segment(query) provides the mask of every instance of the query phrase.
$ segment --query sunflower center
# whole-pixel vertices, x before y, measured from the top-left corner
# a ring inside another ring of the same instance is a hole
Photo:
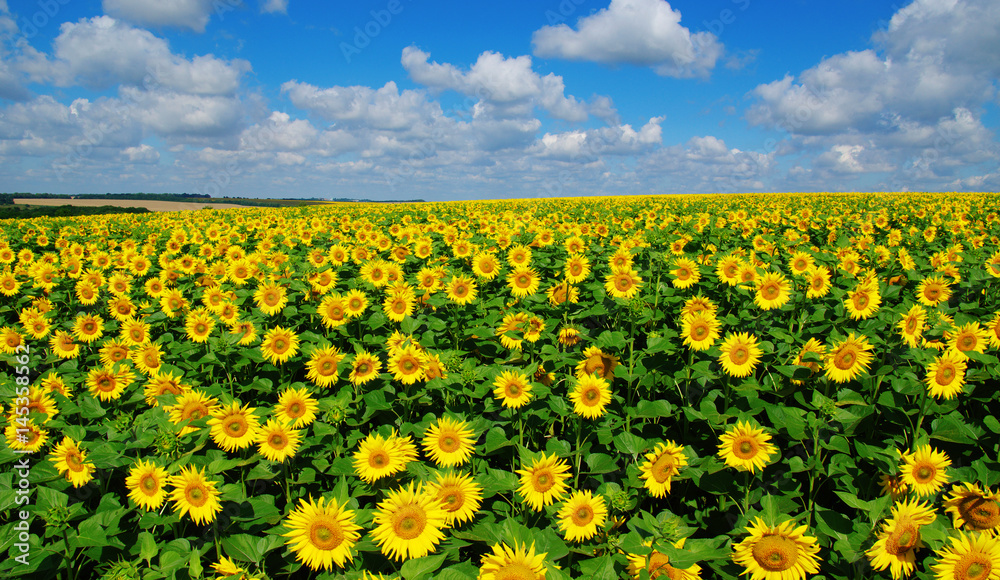
[[[733,453],[739,458],[744,460],[751,459],[758,454],[758,447],[756,442],[750,439],[743,439],[733,446]]]
[[[410,374],[414,373],[419,369],[419,365],[416,364],[414,360],[408,358],[402,360],[400,365],[402,369],[406,374]]]
[[[676,273],[679,280],[684,281],[688,280],[691,276],[691,271],[684,267],[678,269]]]
[[[937,371],[935,378],[938,385],[945,386],[950,384],[956,378],[957,374],[955,367],[952,365],[942,365]]]
[[[575,263],[571,265],[569,270],[571,275],[575,276],[579,276],[580,275],[582,271],[582,266],[579,264]]]
[[[920,536],[917,527],[911,523],[899,524],[887,538],[885,544],[887,552],[893,555],[901,555],[914,548],[920,542]]]
[[[762,288],[762,293],[766,299],[771,300],[775,299],[780,293],[780,289],[776,283],[769,283]]]
[[[992,570],[992,565],[985,555],[978,553],[970,553],[963,556],[955,566],[955,578],[963,580],[978,580],[988,578]]]
[[[533,481],[533,486],[536,492],[543,493],[549,491],[555,484],[555,479],[552,474],[547,471],[543,471],[538,473],[534,474]]]
[[[286,414],[292,418],[296,418],[301,417],[304,413],[302,406],[298,401],[292,403],[288,406]]]
[[[908,334],[914,333],[917,322],[915,318],[911,317],[907,321],[905,329]]]
[[[860,310],[864,309],[868,306],[869,302],[869,297],[865,294],[859,294],[854,297],[854,302],[856,309]]]
[[[357,365],[356,371],[358,375],[367,375],[370,371],[370,367],[368,363],[363,362]]]
[[[457,439],[454,435],[449,434],[441,437],[439,441],[439,447],[441,451],[448,453],[452,453],[458,450],[460,447],[459,443]]]
[[[227,425],[227,429],[232,437],[239,437],[245,434],[248,428],[248,425],[245,419],[241,416],[232,416]]]
[[[286,436],[280,433],[273,433],[269,438],[269,445],[274,449],[279,450],[284,448],[288,444],[288,440]]]
[[[798,558],[798,548],[795,542],[790,539],[774,535],[762,537],[752,548],[752,554],[759,566],[770,572],[780,572],[791,568],[796,565]]]
[[[835,365],[838,369],[845,370],[849,370],[853,368],[857,359],[857,355],[852,348],[845,348],[837,354],[834,360]]]
[[[580,505],[572,514],[571,519],[574,525],[579,526],[585,526],[591,523],[594,518],[594,512],[592,507],[588,505]]]
[[[595,387],[590,387],[585,390],[583,394],[582,401],[589,406],[593,406],[599,403],[601,397],[599,389]]]
[[[619,276],[616,282],[616,286],[619,291],[624,291],[628,290],[631,286],[631,279],[625,276]]]
[[[747,362],[749,358],[749,353],[747,348],[742,345],[737,345],[730,353],[730,358],[733,363],[737,365],[741,365]]]
[[[973,350],[976,345],[976,337],[969,335],[963,335],[958,342],[958,349],[962,351],[966,351]]]
[[[286,351],[288,347],[288,343],[282,338],[276,338],[273,343],[273,350],[278,353],[282,353]]]
[[[700,341],[705,339],[709,335],[709,330],[706,324],[702,322],[694,324],[691,330],[691,336],[696,340]]]
[[[157,481],[151,474],[146,474],[142,476],[140,482],[140,486],[143,491],[148,495],[152,495],[157,491],[159,487]]]
[[[378,450],[371,454],[368,461],[370,466],[377,469],[383,468],[390,463],[390,458],[386,452],[382,450]]]
[[[936,474],[936,469],[934,466],[927,464],[922,464],[914,470],[914,479],[919,484],[924,484],[932,482]]]
[[[658,483],[663,483],[667,481],[675,471],[676,461],[671,453],[664,453],[651,465],[651,474]]]
[[[392,526],[396,536],[405,540],[411,540],[420,536],[426,526],[427,522],[426,515],[420,507],[411,504],[403,507],[392,516]]]
[[[401,299],[397,299],[393,304],[392,310],[397,314],[401,314],[405,313],[406,309],[406,304],[405,300]]]
[[[66,455],[65,460],[69,469],[73,471],[79,471],[83,470],[83,460],[82,456],[79,452],[75,451],[71,451]]]
[[[979,530],[985,530],[995,528],[1000,522],[1000,505],[997,501],[977,496],[962,499],[958,506],[959,512],[970,527]]]
[[[310,542],[315,549],[322,550],[332,550],[341,545],[345,538],[343,531],[338,524],[325,518],[311,525],[309,532]]]
[[[676,578],[683,578],[683,576],[676,576],[677,570],[669,565],[667,556],[659,552],[654,551],[649,557],[649,561],[647,568],[651,580],[665,575],[668,579],[673,580]]]
[[[519,385],[515,383],[508,383],[505,388],[505,393],[507,397],[512,398],[516,398],[520,395],[522,391]]]
[[[206,503],[207,499],[206,491],[198,484],[195,484],[188,487],[185,491],[185,495],[188,502],[189,503],[196,507],[201,507]]]

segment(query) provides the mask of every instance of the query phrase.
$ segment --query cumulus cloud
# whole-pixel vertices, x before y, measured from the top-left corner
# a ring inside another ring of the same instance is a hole
[[[138,146],[127,147],[121,151],[122,161],[127,163],[152,164],[158,162],[160,155],[155,148],[148,144],[142,144]]]
[[[196,56],[189,60],[172,53],[167,42],[146,30],[140,29],[106,16],[101,16],[62,24],[59,36],[55,39],[52,57],[33,50],[26,50],[21,67],[36,82],[50,82],[58,86],[80,85],[94,89],[102,89],[121,84],[134,86],[159,87],[186,93],[208,95],[228,95],[237,91],[242,76],[250,70],[249,62],[239,59],[226,61],[210,55]]]
[[[637,131],[628,124],[597,129],[571,131],[560,133],[546,133],[530,151],[542,157],[578,161],[592,161],[604,155],[623,155],[641,153],[662,144],[662,130],[660,125],[664,117],[654,117]]]
[[[241,3],[237,0],[102,0],[103,11],[108,15],[144,26],[158,27],[163,26],[189,28],[197,32],[203,32],[211,16],[215,13],[223,16]]]
[[[533,33],[533,55],[544,58],[558,58],[607,64],[628,64],[651,67],[658,75],[676,77],[707,77],[725,51],[715,35],[709,32],[694,33],[680,24],[681,13],[662,0],[612,0],[609,7],[580,19],[575,30],[565,24],[544,27]]]
[[[449,63],[429,62],[430,54],[412,46],[403,49],[401,62],[412,80],[434,91],[453,90],[476,100],[480,105],[479,113],[487,113],[499,117],[528,117],[536,107],[542,108],[555,118],[575,122],[584,121],[588,117],[587,106],[574,97],[565,95],[565,86],[561,76],[550,74],[542,76],[533,70],[531,57],[526,55],[508,58],[498,53],[488,51],[482,53],[467,72]]]
[[[282,84],[281,91],[286,94],[295,106],[326,120],[365,125],[374,129],[397,130],[410,128],[415,124],[441,115],[440,106],[427,100],[422,92],[411,90],[399,91],[397,86],[392,80],[379,89],[363,86],[335,86],[323,89],[310,84],[292,80]]]

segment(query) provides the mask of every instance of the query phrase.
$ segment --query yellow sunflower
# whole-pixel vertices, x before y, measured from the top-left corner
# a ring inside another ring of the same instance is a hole
[[[472,265],[473,273],[478,277],[487,280],[492,280],[497,277],[500,271],[500,264],[495,255],[488,253],[479,253],[473,258]]]
[[[278,402],[274,408],[274,415],[281,421],[287,423],[294,429],[300,429],[313,423],[316,418],[316,413],[319,408],[318,403],[306,388],[295,389],[287,388],[280,393]]]
[[[299,505],[287,516],[284,525],[289,531],[282,535],[288,539],[286,543],[297,559],[312,570],[332,570],[334,564],[341,568],[348,562],[353,562],[353,549],[360,536],[361,527],[356,524],[354,512],[335,502],[326,503],[326,499],[321,496],[317,502],[310,497],[308,501],[301,499]]]
[[[389,358],[388,367],[394,379],[401,382],[406,385],[415,383],[426,378],[427,355],[414,344],[409,344],[392,352]]]
[[[671,272],[675,278],[672,281],[673,286],[680,289],[685,289],[691,287],[700,280],[701,276],[697,263],[689,258],[680,257],[675,259],[673,263],[674,268]]]
[[[665,578],[665,580],[700,580],[701,567],[695,564],[683,569],[674,567],[670,565],[668,556],[654,549],[648,556],[633,554],[627,554],[628,563],[627,571],[634,580],[641,580],[643,570],[648,574],[649,579]],[[679,550],[683,548],[686,538],[682,538],[672,545]],[[652,546],[652,540],[645,542],[646,546]]]
[[[731,286],[739,285],[740,279],[739,274],[742,264],[740,258],[734,255],[727,255],[719,259],[716,266],[716,274],[719,280]]]
[[[986,346],[989,342],[989,335],[986,329],[981,327],[979,322],[971,322],[960,326],[950,333],[946,333],[945,337],[948,341],[948,348],[958,353],[964,358],[968,358],[966,352],[976,352],[982,354]]]
[[[959,532],[958,537],[949,538],[950,545],[938,552],[938,561],[930,567],[936,574],[936,580],[1000,580],[1000,539],[990,534],[971,532]]]
[[[272,316],[280,312],[287,305],[288,299],[285,287],[275,282],[266,282],[258,286],[254,294],[254,300],[261,312],[268,316]]]
[[[852,320],[866,319],[871,317],[878,311],[881,304],[881,299],[877,282],[871,281],[860,282],[854,290],[850,291],[844,301],[844,305],[848,312]]]
[[[591,272],[589,259],[583,254],[572,254],[567,259],[564,268],[565,277],[568,282],[572,284],[580,283],[587,279]]]
[[[891,508],[890,518],[885,521],[875,543],[866,553],[874,570],[880,571],[889,570],[894,580],[911,575],[915,569],[916,551],[924,547],[920,534],[920,527],[932,523],[936,518],[933,508],[916,500],[911,500],[897,503]]]
[[[465,421],[451,419],[443,416],[436,422],[431,424],[425,432],[422,444],[425,452],[438,466],[451,467],[462,465],[468,462],[474,451],[475,439],[474,432]]]
[[[477,287],[475,282],[472,278],[464,276],[455,276],[446,284],[445,288],[448,299],[457,304],[462,305],[469,304],[475,300],[477,292]]]
[[[208,423],[213,441],[221,448],[228,452],[249,447],[255,440],[259,427],[259,420],[254,413],[255,409],[248,405],[241,407],[237,402],[233,401],[229,405],[220,407],[213,411]]]
[[[937,356],[927,369],[925,379],[929,393],[936,398],[950,399],[962,392],[962,388],[965,383],[966,362],[963,356],[954,351],[947,351],[941,355]]]
[[[993,492],[990,488],[983,489],[974,483],[963,483],[952,488],[947,499],[944,503],[945,511],[952,516],[953,526],[957,529],[995,533],[1000,525],[1000,493]]]
[[[518,298],[526,297],[534,294],[538,290],[539,284],[539,276],[535,270],[526,266],[520,266],[511,271],[507,277],[507,283],[513,295]]]
[[[922,305],[929,307],[935,307],[942,302],[949,300],[951,296],[951,291],[949,283],[945,281],[944,276],[930,276],[921,281],[917,289],[917,298]]]
[[[720,437],[720,441],[718,454],[728,466],[743,470],[747,470],[753,473],[757,470],[762,470],[777,451],[776,447],[770,442],[771,436],[761,428],[754,427],[748,422],[740,421]]]
[[[752,580],[802,580],[809,574],[819,573],[819,546],[815,537],[806,534],[807,526],[796,527],[791,519],[776,526],[769,526],[759,517],[746,528],[749,536],[733,546],[733,560],[745,569],[744,574],[749,574]]]
[[[560,509],[557,516],[559,527],[568,541],[578,542],[588,540],[595,536],[604,526],[608,512],[603,496],[599,495],[595,496],[589,491],[574,491]]]
[[[805,358],[810,352],[820,359],[825,361],[826,353],[826,346],[814,338],[808,340],[801,348],[793,364],[806,367],[810,370],[813,375],[820,372],[820,363],[812,361],[806,361]],[[792,384],[800,385],[804,384],[804,381],[792,379]]]
[[[166,485],[168,481],[168,475],[165,469],[150,461],[139,460],[131,469],[125,483],[129,492],[129,496],[137,506],[147,510],[158,510],[167,498]]]
[[[258,430],[255,441],[258,445],[258,452],[269,461],[282,462],[289,458],[294,457],[301,443],[302,436],[300,431],[283,422],[271,418],[265,425]]]
[[[496,378],[493,384],[495,388],[493,392],[496,399],[500,400],[505,407],[513,409],[519,408],[527,404],[532,398],[532,386],[529,378],[525,375],[516,371],[503,371]]]
[[[602,351],[602,349],[596,346],[591,346],[584,350],[582,354],[584,358],[575,366],[575,373],[577,378],[581,378],[588,375],[597,374],[601,378],[607,381],[613,380],[614,374],[614,369],[619,363],[618,358]]]
[[[534,511],[540,511],[546,506],[563,497],[568,489],[566,482],[570,477],[570,467],[566,462],[554,455],[547,455],[543,453],[538,458],[532,459],[530,464],[516,471],[520,478],[519,493]]]
[[[574,387],[569,394],[569,398],[574,407],[574,413],[588,419],[596,419],[605,415],[607,405],[611,402],[612,398],[610,386],[607,381],[592,373],[576,379]]]
[[[440,501],[432,491],[423,489],[411,482],[408,486],[389,493],[386,499],[379,503],[373,519],[374,528],[370,534],[378,544],[383,554],[399,561],[422,557],[434,551],[436,545],[444,539],[443,529],[447,524],[447,515]]]
[[[636,270],[629,267],[627,268],[615,269],[605,277],[605,288],[608,294],[614,298],[627,299],[631,299],[638,293],[643,281]]]
[[[926,311],[919,305],[913,305],[904,316],[897,324],[900,336],[909,347],[916,348],[922,336],[927,317]]]
[[[277,365],[285,362],[297,354],[298,350],[299,340],[295,332],[289,329],[285,329],[280,326],[276,327],[266,332],[260,347],[262,356],[273,364]]]
[[[762,352],[759,348],[757,340],[753,334],[745,333],[728,333],[720,348],[719,362],[722,366],[724,371],[731,376],[740,378],[750,376],[759,362]]]
[[[379,376],[381,368],[381,361],[377,356],[365,351],[361,351],[355,355],[352,363],[352,369],[349,376],[349,381],[355,385],[361,385],[376,379]]]
[[[218,400],[197,389],[191,389],[183,392],[175,399],[174,404],[166,409],[170,415],[171,422],[175,425],[183,425],[178,436],[183,436],[191,432],[198,431],[200,427],[190,425],[191,422],[209,418],[218,408]]]
[[[852,331],[847,338],[834,344],[831,348],[825,362],[825,376],[838,383],[847,382],[857,377],[868,368],[873,357],[871,353],[874,347],[868,343],[867,339],[864,335],[856,336]]]
[[[450,527],[462,524],[472,519],[480,508],[483,488],[469,475],[458,474],[449,471],[445,473],[439,472],[436,476],[436,480],[428,486],[428,490],[439,500],[446,515],[446,525]]]
[[[145,400],[147,404],[154,407],[159,406],[159,401],[157,397],[169,394],[174,395],[179,395],[192,387],[181,382],[181,376],[175,375],[171,372],[162,373],[156,372],[151,375],[148,380],[144,389]]]
[[[928,445],[919,446],[912,454],[907,454],[902,457],[904,464],[901,469],[903,481],[920,497],[932,495],[941,489],[948,480],[947,468],[952,463],[945,453],[934,449]]]
[[[416,448],[408,436],[404,438],[397,437],[394,433],[386,439],[376,433],[372,433],[359,443],[359,447],[353,457],[353,464],[355,472],[361,479],[370,484],[380,479],[394,474],[404,470],[407,464],[416,459],[417,453]]]
[[[348,307],[350,302],[340,295],[334,294],[327,294],[320,303],[318,307],[318,311],[325,326],[331,329],[346,324],[350,315],[351,317],[351,311]],[[361,310],[362,312],[367,305],[367,301],[365,298],[364,305]]]
[[[53,353],[58,357],[64,359],[72,359],[77,357],[80,352],[80,345],[74,342],[72,335],[65,331],[59,329],[52,337],[49,343]]]
[[[683,344],[693,350],[700,351],[708,350],[720,336],[719,330],[720,324],[712,311],[702,310],[692,314],[683,316],[681,322],[681,335],[683,339]]]
[[[49,460],[54,463],[57,470],[62,475],[77,489],[92,480],[96,468],[93,462],[86,459],[86,452],[80,448],[79,444],[66,435],[62,441],[51,451]]]
[[[124,391],[131,383],[133,377],[127,367],[119,367],[118,369],[107,367],[100,367],[102,368],[92,369],[88,372],[86,383],[91,393],[102,401],[118,400]]]
[[[313,382],[317,387],[326,387],[334,385],[337,381],[339,377],[338,370],[338,365],[346,357],[335,346],[328,346],[323,348],[315,348],[310,356],[309,360],[306,364],[307,371],[307,378]]]
[[[754,301],[757,306],[764,310],[769,310],[779,308],[788,302],[790,298],[790,286],[784,275],[779,272],[770,271],[765,273],[755,281],[756,289]]]
[[[806,273],[806,281],[808,285],[808,289],[806,295],[808,299],[820,298],[826,295],[831,290],[831,275],[829,269],[824,266],[819,266]]]
[[[684,447],[668,440],[657,444],[653,451],[645,455],[646,460],[639,468],[641,473],[640,478],[645,481],[644,485],[654,497],[661,498],[666,496],[670,491],[673,477],[679,473],[679,469],[687,465],[687,459],[684,453]]]
[[[11,450],[18,451],[38,452],[48,441],[48,431],[42,427],[35,424],[34,420],[29,418],[26,422],[17,421],[8,423],[4,430],[4,434],[7,445]]]
[[[545,557],[547,553],[535,553],[534,543],[530,547],[515,542],[512,549],[504,543],[491,545],[492,552],[485,554],[482,558],[477,580],[544,580],[546,571],[545,564]]]
[[[206,309],[200,308],[189,312],[185,320],[185,329],[187,337],[193,342],[198,343],[206,343],[216,323],[215,320]]]
[[[214,521],[217,513],[223,509],[219,500],[220,493],[216,490],[216,482],[207,479],[203,469],[199,470],[192,466],[184,466],[178,475],[171,477],[169,482],[173,489],[170,493],[170,499],[175,503],[175,511],[180,513],[180,516],[188,515],[195,523],[206,524]]]

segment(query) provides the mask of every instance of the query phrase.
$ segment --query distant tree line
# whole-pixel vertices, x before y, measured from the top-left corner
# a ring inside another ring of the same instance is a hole
[[[69,205],[57,206],[24,207],[12,205],[6,205],[0,201],[0,215],[0,219],[26,219],[40,217],[69,217],[114,214],[140,214],[150,212],[145,208],[118,207],[109,205],[95,207],[73,206]]]

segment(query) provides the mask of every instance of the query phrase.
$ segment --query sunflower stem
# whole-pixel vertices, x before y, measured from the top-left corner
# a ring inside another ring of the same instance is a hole
[[[743,502],[743,513],[746,514],[748,510],[749,506],[750,487],[751,479],[751,474],[749,470],[747,470],[745,478],[745,492]]]
[[[62,531],[65,545],[65,553],[67,577],[70,580],[75,580],[75,570],[74,570],[72,553],[70,549],[68,534],[68,526],[64,526]]]
[[[583,416],[577,416],[577,433],[575,451],[575,481],[574,486],[577,490],[579,487],[579,481],[582,453],[582,447],[581,442],[583,427]]]
[[[915,449],[917,439],[919,436],[923,420],[927,412],[928,394],[928,390],[924,387],[921,391],[921,401],[918,419],[914,428],[910,444],[911,450]]]

